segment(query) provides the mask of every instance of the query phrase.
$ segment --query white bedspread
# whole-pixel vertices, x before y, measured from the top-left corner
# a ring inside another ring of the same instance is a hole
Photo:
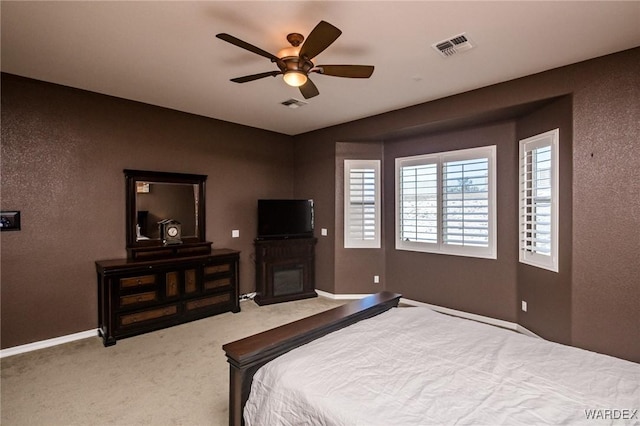
[[[331,334],[292,351],[267,364],[256,373],[244,414],[247,425],[260,426],[293,425],[380,425],[573,424],[640,424],[640,389],[640,364],[526,336],[507,330],[441,314],[426,308],[413,307],[394,309]]]

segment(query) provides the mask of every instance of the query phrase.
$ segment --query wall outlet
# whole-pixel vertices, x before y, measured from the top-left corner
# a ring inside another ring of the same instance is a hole
[[[374,275],[373,280],[373,282],[377,284],[378,282],[379,284],[380,280],[379,275]]]
[[[239,238],[240,234],[240,231],[238,230],[232,230],[232,238]]]
[[[521,309],[523,312],[527,312],[527,302],[523,300],[521,302]]]
[[[322,228],[321,231],[321,235],[323,236],[327,236],[328,234],[328,230],[326,228]]]

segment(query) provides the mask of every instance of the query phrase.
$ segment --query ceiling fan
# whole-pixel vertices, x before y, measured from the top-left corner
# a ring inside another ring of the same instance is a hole
[[[300,33],[292,33],[287,36],[287,40],[292,45],[281,50],[275,55],[228,34],[224,33],[217,34],[216,37],[234,45],[267,58],[277,65],[278,70],[271,71],[230,79],[237,83],[244,83],[271,76],[283,75],[284,81],[291,86],[298,87],[306,100],[319,94],[317,87],[309,78],[309,73],[317,73],[331,76],[353,78],[369,78],[374,70],[374,66],[364,65],[316,65],[312,60],[327,48],[341,35],[343,31],[322,20],[311,32],[306,39]]]

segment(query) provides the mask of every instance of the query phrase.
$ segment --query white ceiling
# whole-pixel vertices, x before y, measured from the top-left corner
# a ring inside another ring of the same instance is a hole
[[[640,1],[525,2],[337,1],[156,1],[124,2],[106,1],[58,2],[1,1],[1,71],[292,135],[374,115],[626,49],[640,45]],[[340,78],[313,74],[312,78],[321,95],[308,100],[308,105],[294,110],[279,104],[291,98],[304,99],[297,89],[288,86],[277,76],[237,85],[228,79],[277,69],[269,60],[215,38],[215,33],[226,32],[272,53],[287,45],[286,35],[292,31],[307,35],[321,19],[329,22],[344,31],[340,38],[313,61],[317,64],[363,64],[377,67],[369,80]],[[476,44],[476,48],[444,59],[430,45],[463,32]]]

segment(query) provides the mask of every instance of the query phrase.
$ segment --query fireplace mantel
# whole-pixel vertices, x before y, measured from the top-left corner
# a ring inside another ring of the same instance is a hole
[[[256,288],[257,294],[255,298],[256,304],[263,305],[313,297],[317,296],[315,289],[315,250],[316,238],[298,238],[296,239],[264,240],[255,240],[256,254]]]

